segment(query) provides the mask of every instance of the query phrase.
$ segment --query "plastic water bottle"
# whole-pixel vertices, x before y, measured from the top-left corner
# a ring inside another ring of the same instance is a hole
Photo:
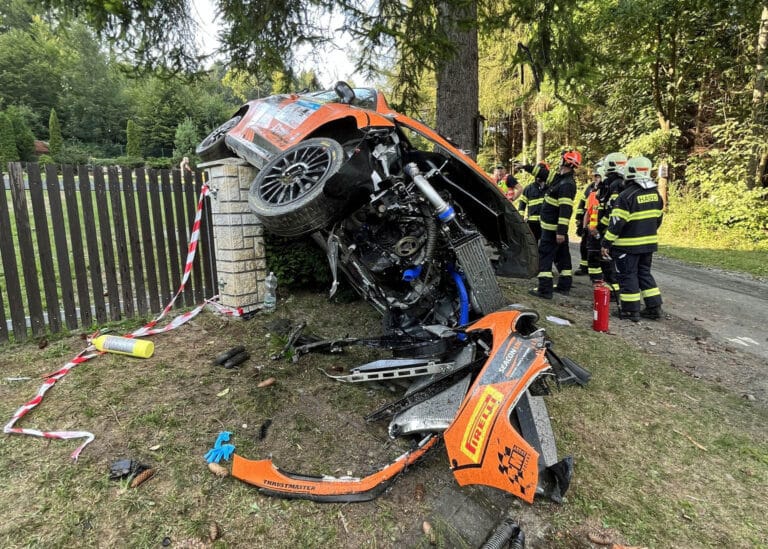
[[[275,311],[276,307],[276,293],[278,282],[276,275],[271,271],[265,280],[265,293],[263,301],[263,310],[267,313],[271,313]]]

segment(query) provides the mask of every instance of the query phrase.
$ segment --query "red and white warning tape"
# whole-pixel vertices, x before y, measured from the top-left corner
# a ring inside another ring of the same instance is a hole
[[[123,337],[143,337],[167,332],[179,327],[193,318],[208,305],[213,307],[221,314],[237,317],[243,314],[242,308],[235,309],[222,305],[216,301],[218,296],[205,300],[204,303],[176,317],[163,327],[157,328],[158,322],[164,318],[171,309],[179,295],[183,292],[191,272],[200,234],[200,228],[204,199],[209,193],[209,187],[204,183],[198,202],[196,214],[191,233],[184,273],[179,289],[168,304],[158,316],[144,326]],[[86,440],[70,455],[75,461],[84,448],[95,439],[95,434],[85,431],[42,431],[35,429],[15,427],[16,423],[30,411],[40,404],[46,392],[75,367],[102,354],[90,345],[73,359],[55,372],[45,375],[45,380],[35,396],[16,411],[11,419],[4,427],[4,433],[28,435],[51,439],[74,439],[83,438]]]

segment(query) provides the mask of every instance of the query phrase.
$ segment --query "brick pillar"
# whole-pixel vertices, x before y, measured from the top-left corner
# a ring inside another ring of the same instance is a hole
[[[223,305],[236,308],[241,307],[245,314],[257,310],[263,301],[266,264],[263,227],[248,207],[248,190],[258,170],[239,159],[224,159],[199,165],[208,172],[207,180],[211,191],[210,199],[220,301]]]

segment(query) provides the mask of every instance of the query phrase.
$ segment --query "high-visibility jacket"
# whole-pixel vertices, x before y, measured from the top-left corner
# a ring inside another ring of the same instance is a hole
[[[585,189],[576,207],[575,212],[575,216],[578,226],[584,226],[584,221],[583,223],[585,213],[586,205],[588,198],[594,191],[594,183],[590,182]]]
[[[545,192],[546,188],[543,182],[535,181],[525,187],[521,196],[518,209],[522,213],[528,209],[527,220],[533,222],[540,222],[540,213],[544,200]]]
[[[647,179],[631,182],[627,188],[620,193],[611,212],[610,223],[601,243],[602,247],[617,251],[638,254],[654,252],[658,249],[658,229],[661,224],[663,215],[663,204],[654,181]]]
[[[587,198],[583,221],[583,227],[590,230],[593,229],[598,229],[599,215],[601,205],[597,195],[598,195],[597,191],[592,191]]]
[[[606,176],[605,180],[601,184],[600,188],[598,192],[598,197],[601,203],[601,210],[599,216],[599,231],[604,232],[609,223],[611,212],[620,193],[624,187],[624,181],[623,176],[615,172],[612,172]]]
[[[544,200],[540,214],[540,221],[542,230],[552,231],[562,235],[567,235],[568,231],[568,226],[573,212],[573,208],[576,191],[576,186],[572,172],[562,174],[558,174],[547,188],[545,194]]]

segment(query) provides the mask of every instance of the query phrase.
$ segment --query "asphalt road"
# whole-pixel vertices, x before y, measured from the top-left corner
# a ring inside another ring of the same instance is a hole
[[[664,301],[663,310],[672,317],[666,322],[673,322],[677,318],[690,322],[709,333],[711,338],[721,341],[741,351],[750,353],[763,359],[768,359],[768,281],[757,280],[745,275],[708,268],[687,265],[675,260],[665,258],[655,254],[652,271]],[[579,254],[578,246],[571,242],[571,251],[574,267],[578,266]]]
[[[712,269],[691,266],[656,256],[654,260],[653,273],[664,299],[663,309],[671,315],[695,323],[710,333],[712,338],[723,341],[744,352],[748,352],[764,359],[768,359],[768,282],[752,279],[746,276]]]

